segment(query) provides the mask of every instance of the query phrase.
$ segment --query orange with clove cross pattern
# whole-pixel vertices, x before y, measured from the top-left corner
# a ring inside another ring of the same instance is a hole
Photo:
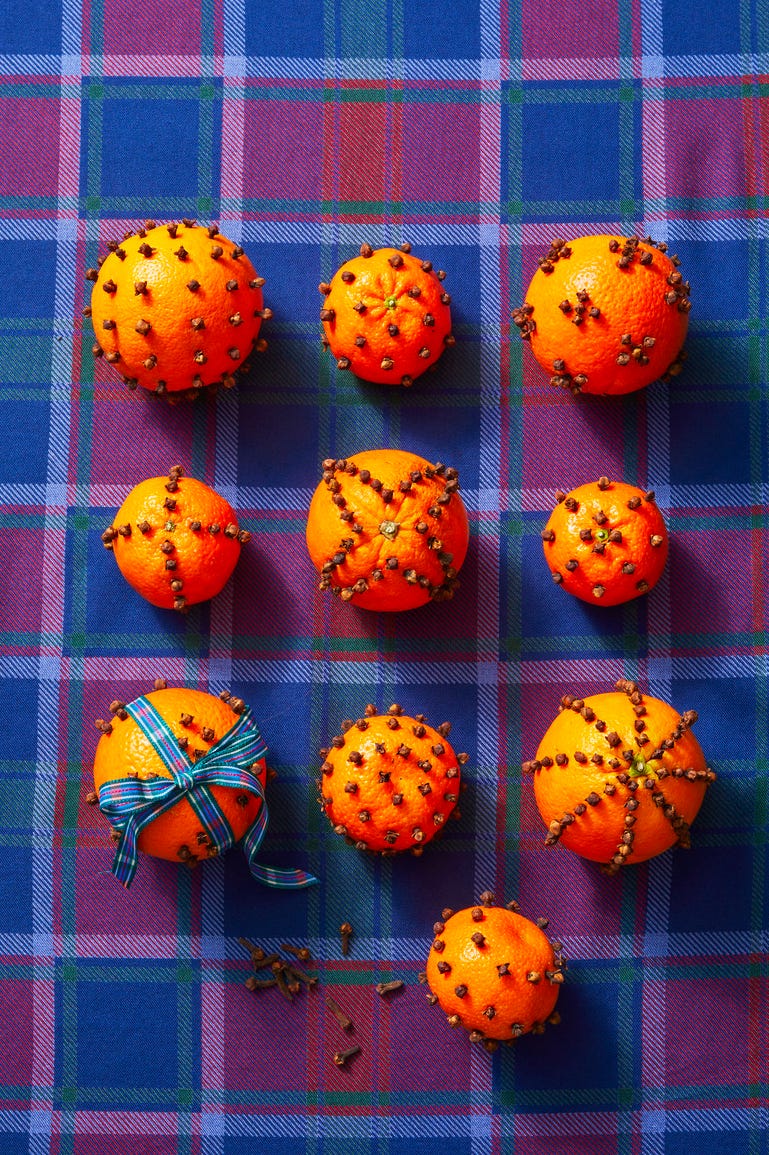
[[[468,515],[459,492],[458,472],[440,463],[434,465],[418,455],[394,449],[364,451],[345,459],[327,459],[323,464],[323,479],[312,498],[305,535],[310,556],[321,574],[320,587],[363,609],[390,611],[406,610],[451,597],[459,584],[457,574],[465,559],[469,541]]]
[[[184,476],[181,467],[176,466],[164,477],[148,479],[135,486],[127,496],[113,522],[101,535],[105,547],[113,552],[120,571],[131,586],[153,605],[185,612],[190,605],[206,601],[218,594],[231,575],[240,555],[241,545],[251,539],[248,531],[239,529],[236,514],[228,502],[203,482]]]

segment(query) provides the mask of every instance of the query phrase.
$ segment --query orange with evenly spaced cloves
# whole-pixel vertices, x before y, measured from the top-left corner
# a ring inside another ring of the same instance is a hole
[[[666,255],[667,246],[633,236],[593,235],[570,240],[554,239],[528,286],[524,305],[512,313],[522,338],[529,341],[538,363],[551,375],[551,384],[569,389],[572,393],[623,394],[642,388],[658,378],[673,377],[681,370],[690,307],[689,286],[678,269],[678,257]]]
[[[407,850],[417,853],[442,830],[449,817],[460,818],[456,806],[461,788],[461,766],[469,760],[465,753],[456,754],[447,739],[451,724],[446,722],[433,729],[423,715],[405,716],[396,703],[382,716],[370,704],[361,719],[343,721],[341,731],[320,754],[324,758],[318,783],[320,808],[326,813],[336,833],[344,836],[359,849],[389,854]]]
[[[105,547],[113,552],[121,573],[133,588],[154,605],[184,612],[190,605],[209,600],[221,590],[231,575],[240,555],[241,544],[250,540],[250,532],[239,529],[236,514],[228,502],[207,485],[193,478],[184,477],[181,467],[175,466],[166,477],[149,478],[133,488],[118,511],[113,522],[101,535]]]
[[[96,338],[94,357],[104,356],[132,389],[138,385],[157,394],[195,396],[210,387],[234,385],[236,372],[247,369],[246,361],[252,350],[266,347],[259,335],[262,320],[272,315],[263,305],[262,280],[242,248],[221,235],[215,224],[207,228],[186,220],[159,226],[152,221],[109,246],[111,251],[97,269],[88,269],[86,277],[94,283],[88,314],[92,317]]]
[[[321,574],[320,587],[364,609],[394,611],[417,608],[429,602],[449,599],[459,584],[457,574],[464,561],[469,543],[468,516],[459,492],[458,471],[400,450],[384,449],[361,452],[346,459],[328,459],[323,462],[323,479],[316,489],[309,509],[306,537],[309,554]]]
[[[716,778],[690,728],[698,717],[693,710],[680,714],[665,702],[642,694],[635,682],[620,680],[615,691],[579,699],[567,694],[561,700],[560,712],[543,737],[534,760],[523,764],[524,772],[533,774],[536,803],[548,830],[546,846],[559,842],[579,855],[603,864],[606,873],[614,874],[624,865],[645,861],[676,845],[689,846],[689,827],[700,808],[708,785]]]
[[[560,491],[556,494],[557,503],[542,533],[544,553],[554,581],[568,592],[585,601],[604,606],[614,606],[644,594],[656,585],[664,569],[668,551],[668,535],[664,520],[654,500],[654,493],[603,477],[596,482],[583,485],[565,494]]]
[[[243,701],[225,692],[219,697],[197,690],[167,687],[164,680],[158,679],[147,698],[164,719],[191,760],[196,762],[235,725],[245,706]],[[95,723],[102,732],[96,751],[93,774],[97,794],[88,798],[95,804],[102,785],[109,781],[132,777],[142,779],[171,778],[170,772],[146,735],[125,710],[125,703],[116,700],[109,708],[113,716],[109,722],[100,719]],[[201,826],[200,820],[186,798],[180,798],[176,803],[149,823],[138,836],[138,849],[149,855],[194,866],[198,862],[216,854]],[[257,818],[262,802],[255,794],[230,787],[212,784],[208,787],[226,817],[238,842]],[[268,774],[263,758],[253,768],[263,787]]]
[[[494,1051],[500,1042],[511,1043],[526,1033],[543,1033],[546,1023],[556,1024],[561,1020],[555,1011],[565,963],[559,943],[551,943],[544,932],[549,920],[539,919],[536,923],[518,914],[518,903],[512,902],[505,907],[495,905],[493,893],[483,892],[478,906],[455,912],[446,908],[433,929],[435,935],[421,980],[429,984],[428,1002],[438,1004],[452,1027],[462,1026],[469,1031],[471,1041],[482,1043],[487,1050]]]
[[[415,379],[436,363],[446,347],[455,343],[451,330],[450,297],[443,288],[444,271],[435,272],[431,262],[413,257],[408,243],[396,248],[373,249],[369,244],[362,244],[359,256],[344,263],[328,284],[322,283],[319,288],[326,298],[320,315],[324,331],[323,342],[337,360],[338,368],[351,371],[364,380],[384,384],[412,385]]]

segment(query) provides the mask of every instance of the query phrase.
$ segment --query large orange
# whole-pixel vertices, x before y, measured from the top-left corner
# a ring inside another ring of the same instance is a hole
[[[248,531],[239,529],[236,515],[229,503],[207,485],[193,478],[184,477],[178,465],[167,476],[147,479],[133,488],[102,537],[105,547],[113,552],[122,574],[133,588],[155,606],[185,611],[190,605],[209,600],[221,590],[229,578],[240,555],[241,545],[251,539]]]
[[[553,241],[529,284],[524,305],[513,313],[513,319],[541,366],[551,375],[551,384],[567,388],[574,393],[623,394],[642,388],[658,378],[680,372],[690,307],[689,286],[678,269],[678,258],[665,255],[667,246],[633,236],[596,235],[576,238],[568,243],[559,238]]]
[[[238,370],[246,369],[246,361],[253,348],[265,347],[258,337],[262,320],[271,314],[263,305],[262,281],[242,249],[220,234],[216,226],[206,228],[187,221],[158,226],[153,222],[109,246],[111,251],[98,269],[89,269],[86,275],[94,284],[89,309],[96,336],[93,355],[106,357],[130,387],[139,386],[159,394],[200,393],[204,388],[220,384],[231,388]]]
[[[689,827],[700,808],[708,785],[716,778],[690,728],[698,717],[693,710],[680,714],[665,702],[642,694],[634,682],[619,681],[616,691],[579,699],[567,694],[562,700],[560,712],[543,737],[533,761],[524,763],[523,770],[534,775],[535,800],[548,830],[547,846],[559,842],[579,855],[604,864],[609,873],[614,873],[623,865],[645,861],[676,845],[689,846]]]
[[[586,601],[603,606],[614,606],[646,593],[657,583],[663,571],[668,551],[668,535],[664,520],[655,502],[653,493],[603,477],[596,482],[583,485],[565,494],[559,491],[555,508],[542,534],[545,558],[555,581],[568,592]]]
[[[413,257],[408,244],[395,248],[374,249],[364,243],[360,256],[344,262],[329,283],[318,286],[326,298],[320,314],[324,330],[324,343],[332,352],[340,369],[349,369],[364,380],[380,383],[409,385],[437,361],[446,346],[455,343],[451,331],[450,297],[441,286],[445,273],[434,271],[431,262]]]
[[[432,993],[428,998],[431,1003],[438,1003],[452,1026],[462,1026],[469,1031],[471,1040],[483,1043],[489,1051],[495,1049],[499,1041],[512,1041],[529,1032],[542,1033],[546,1022],[556,1023],[560,1020],[554,1011],[563,977],[564,960],[560,954],[560,944],[550,942],[544,932],[548,920],[541,919],[536,923],[520,915],[515,902],[503,907],[494,905],[493,895],[485,892],[478,906],[457,911],[444,910],[434,929],[435,936],[429,954],[424,975]]]
[[[457,471],[402,450],[384,449],[361,452],[347,459],[327,459],[323,464],[323,479],[314,493],[308,515],[306,538],[310,556],[321,573],[320,586],[365,609],[391,611],[410,609],[451,597],[458,584],[457,575],[467,553],[469,534],[467,513],[459,492]]]
[[[244,707],[243,701],[224,694],[221,698],[196,690],[180,688],[166,688],[163,680],[158,680],[155,691],[145,695],[168,724],[193,763],[201,757],[233,727]],[[125,711],[124,703],[115,701],[110,708],[114,716],[110,722],[97,721],[102,734],[96,749],[94,768],[94,780],[97,793],[105,782],[130,777],[142,779],[171,776],[164,763],[138,725]],[[138,849],[154,856],[191,865],[216,853],[203,830],[199,819],[186,799],[182,797],[177,803],[146,826],[138,838]],[[252,793],[212,784],[210,790],[227,818],[236,840],[240,840],[255,820],[262,801]],[[267,770],[263,759],[253,768],[264,787]]]
[[[442,723],[436,730],[428,725],[424,716],[406,717],[397,703],[381,716],[373,705],[367,705],[364,718],[342,722],[341,732],[332,739],[330,747],[322,750],[322,777],[318,782],[321,806],[338,834],[346,836],[359,849],[387,854],[407,850],[417,853],[442,830],[448,817],[459,816],[456,806],[461,787],[461,765],[467,762],[467,754],[455,754],[447,739],[450,723]]]

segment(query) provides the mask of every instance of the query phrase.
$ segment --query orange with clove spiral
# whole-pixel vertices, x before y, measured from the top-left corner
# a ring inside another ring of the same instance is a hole
[[[144,480],[130,491],[110,526],[101,534],[105,547],[113,552],[121,573],[133,588],[155,606],[184,611],[191,605],[208,600],[220,592],[232,573],[240,554],[241,545],[250,539],[249,532],[239,529],[236,515],[229,503],[207,485],[193,478],[184,477],[181,467],[174,467],[167,476]]]
[[[558,502],[542,533],[544,553],[554,581],[568,592],[585,601],[604,606],[614,606],[646,593],[656,585],[664,569],[668,551],[668,535],[664,520],[654,500],[654,494],[623,483],[611,482],[604,476],[596,482],[577,487],[568,494],[557,493]]]
[[[434,730],[423,715],[404,716],[400,705],[392,705],[386,715],[379,715],[371,704],[362,719],[342,723],[342,733],[334,737],[329,748],[321,751],[323,762],[318,783],[321,809],[326,813],[336,833],[347,837],[358,849],[390,854],[406,850],[417,853],[442,830],[449,817],[460,817],[456,806],[461,788],[461,766],[469,760],[465,753],[456,754],[447,739],[451,724],[443,723]]]
[[[645,861],[676,845],[689,846],[689,826],[700,809],[708,785],[716,778],[690,728],[698,718],[694,710],[680,714],[666,702],[642,694],[635,682],[619,681],[615,691],[580,699],[567,694],[562,700],[559,714],[541,741],[534,760],[523,764],[524,772],[533,773],[536,803],[548,829],[547,846],[559,842],[579,855],[603,864],[608,873],[616,873],[622,865]]]
[[[466,557],[469,540],[468,515],[460,495],[457,471],[402,450],[383,449],[362,452],[346,459],[327,459],[323,464],[323,479],[316,490],[309,509],[306,537],[309,554],[321,574],[320,587],[364,609],[394,611],[410,609],[451,597],[459,584],[456,576]]]
[[[427,999],[433,1004],[438,1003],[453,1027],[461,1026],[470,1032],[471,1041],[482,1043],[489,1050],[494,1050],[500,1041],[510,1042],[529,1032],[542,1033],[547,1022],[557,1024],[560,1018],[555,1011],[564,965],[559,943],[551,943],[544,932],[549,922],[542,918],[535,923],[519,914],[516,902],[504,907],[494,905],[494,896],[485,891],[478,906],[457,911],[444,910],[434,929],[435,934],[423,977],[432,992]]]
[[[324,345],[329,347],[340,369],[348,369],[367,382],[408,385],[436,363],[446,347],[454,343],[451,328],[450,297],[441,285],[446,273],[434,271],[431,262],[413,257],[408,244],[395,248],[372,249],[371,245],[363,244],[359,256],[344,263],[329,283],[318,286],[326,298],[320,314],[324,330]]]
[[[155,690],[145,695],[167,723],[193,762],[197,761],[235,725],[244,707],[244,702],[225,692],[220,698],[197,690],[167,687],[162,679],[155,683]],[[103,734],[97,746],[94,765],[94,782],[97,793],[105,782],[130,777],[146,779],[153,777],[171,778],[170,772],[138,725],[126,712],[124,703],[115,700],[110,707],[113,716],[110,722],[96,721]],[[138,850],[153,856],[190,865],[216,854],[216,849],[210,845],[199,819],[186,799],[182,797],[169,809],[150,822],[139,835]],[[253,794],[220,785],[210,785],[209,789],[227,818],[236,840],[240,840],[255,820],[261,806],[261,800]],[[264,787],[267,770],[263,758],[253,768]]]
[[[689,286],[678,269],[678,257],[667,257],[666,246],[633,236],[600,235],[553,241],[528,286],[524,305],[512,313],[522,338],[528,340],[538,362],[551,376],[551,384],[569,389],[572,393],[625,394],[646,386],[658,378],[674,376],[681,370],[690,307]]]
[[[94,357],[104,356],[131,388],[139,385],[158,394],[196,395],[209,386],[233,386],[236,372],[245,368],[252,349],[266,347],[259,336],[262,320],[272,315],[263,305],[262,281],[242,249],[220,234],[216,226],[205,227],[187,221],[158,226],[153,222],[109,246],[111,251],[98,269],[89,269],[86,276],[94,282],[88,314],[92,316],[96,339]]]

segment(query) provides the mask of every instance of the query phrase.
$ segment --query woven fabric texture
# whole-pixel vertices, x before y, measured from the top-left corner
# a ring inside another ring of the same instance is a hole
[[[0,0],[0,880],[0,1151],[5,1155],[251,1155],[403,1155],[767,1155],[769,869],[767,864],[769,473],[767,300],[769,32],[765,7],[750,0],[584,0],[580,3],[364,0],[178,0],[172,9],[156,0]],[[173,684],[238,694],[252,707],[278,776],[268,789],[270,820],[259,861],[313,873],[321,884],[295,893],[260,887],[237,850],[196,870],[145,858],[127,893],[110,874],[113,850],[99,809],[87,804],[99,716],[149,690],[158,675]],[[86,269],[138,220],[216,220],[264,276],[268,347],[238,386],[212,402],[174,405],[126,390],[110,365],[92,359]],[[692,831],[693,845],[608,877],[562,848],[545,849],[531,782],[521,774],[566,690],[584,697],[624,679],[701,716],[695,731],[717,776]],[[614,231],[652,235],[679,255],[693,295],[685,373],[627,398],[575,398],[551,387],[509,319],[551,237]],[[408,449],[457,468],[471,523],[471,547],[454,600],[399,615],[366,613],[320,592],[304,543],[305,514],[325,458],[385,446]],[[470,753],[460,817],[420,856],[366,857],[337,837],[315,802],[320,748],[369,702],[451,722],[454,748]],[[489,1056],[447,1025],[417,982],[441,908],[470,906],[484,888],[549,921],[569,960],[559,1026]],[[410,245],[447,274],[457,344],[411,390],[369,385],[340,370],[321,346],[318,288],[362,243]],[[99,537],[131,486],[178,464],[225,495],[252,536],[225,591],[184,616],[149,606],[123,580]],[[665,575],[651,595],[614,609],[581,604],[551,583],[539,540],[555,492],[605,475],[655,489],[673,540]],[[250,963],[238,935],[275,950],[282,941],[310,946],[321,985],[288,1004],[277,990],[247,991]],[[327,993],[352,1016],[361,1053],[343,1070],[331,1058],[348,1040],[325,1005]],[[395,977],[407,985],[387,1001],[373,985]],[[342,955],[339,925],[354,925],[349,955]]]

